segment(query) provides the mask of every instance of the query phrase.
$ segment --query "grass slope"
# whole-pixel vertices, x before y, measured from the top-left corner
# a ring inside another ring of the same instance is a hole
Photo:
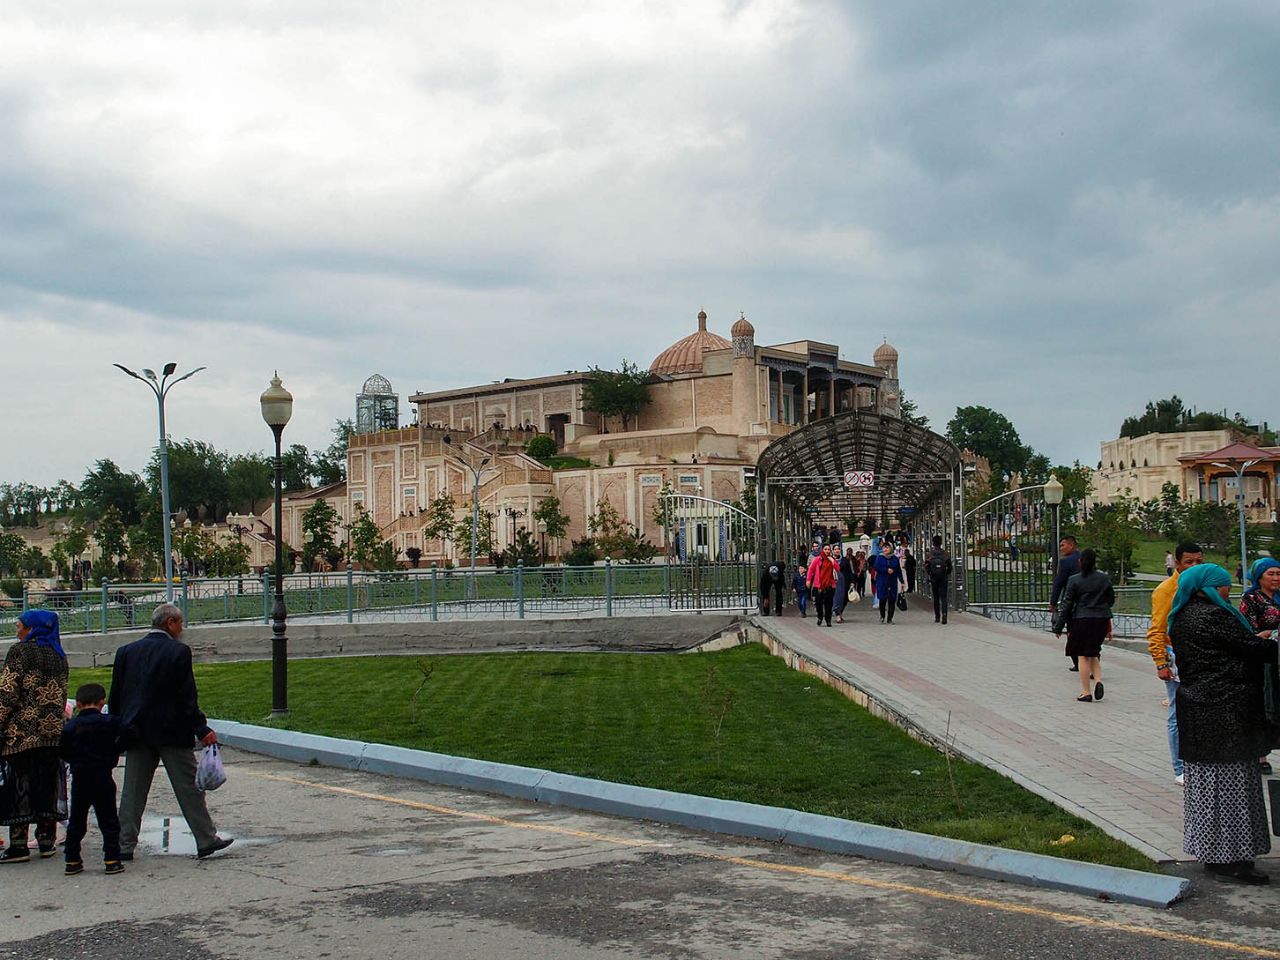
[[[753,644],[717,653],[695,655],[529,654],[300,660],[290,663],[290,729],[462,755],[683,792],[786,807],[1040,853],[1142,869],[1152,866],[1141,854],[984,767],[954,760],[955,796],[944,757]],[[196,666],[202,706],[213,717],[264,724],[270,701],[270,663],[255,662]],[[110,679],[108,670],[76,670],[71,684]],[[423,680],[423,667],[433,670],[414,706],[413,695]],[[1059,847],[1050,844],[1067,833],[1076,839]]]

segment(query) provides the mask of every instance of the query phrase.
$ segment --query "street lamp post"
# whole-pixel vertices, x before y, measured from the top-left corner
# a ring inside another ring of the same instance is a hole
[[[476,594],[475,581],[477,568],[479,500],[478,492],[481,471],[490,462],[490,457],[483,457],[478,466],[472,463],[469,458],[459,456],[460,461],[473,473],[473,509],[470,551],[470,560],[473,600]],[[442,439],[443,444],[453,447],[452,438],[446,434]]]
[[[1246,471],[1261,461],[1257,459],[1247,459],[1228,462],[1214,462],[1214,466],[1230,469],[1234,472],[1237,480],[1236,497],[1238,509],[1238,516],[1241,565],[1241,580],[1248,576],[1246,515],[1245,510],[1245,497],[1244,480]]]
[[[159,380],[153,370],[144,367],[141,375],[118,363],[112,364],[128,375],[146,384],[156,397],[158,406],[159,430],[159,452],[162,510],[161,524],[164,544],[166,591],[166,601],[173,603],[173,566],[171,549],[169,488],[168,482],[167,439],[165,416],[165,400],[169,391],[178,383],[207,368],[202,365],[183,375],[169,380],[176,370],[176,362],[169,362],[164,365]]]
[[[1060,543],[1060,508],[1064,494],[1064,487],[1054,473],[1050,477],[1043,488],[1045,502],[1053,508],[1054,520],[1053,563],[1052,576],[1056,578],[1059,559]]]
[[[292,408],[292,395],[283,387],[277,371],[267,390],[262,393],[260,402],[263,419],[272,430],[275,442],[274,487],[275,579],[275,595],[272,614],[272,716],[287,715],[287,648],[286,627],[287,611],[284,598],[283,569],[282,502],[282,485],[283,471],[281,447],[283,430],[291,418]]]

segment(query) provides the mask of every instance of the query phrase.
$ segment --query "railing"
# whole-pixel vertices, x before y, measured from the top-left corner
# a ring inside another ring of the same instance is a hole
[[[1122,638],[1145,638],[1150,623],[1151,595],[1156,583],[1143,587],[1124,587],[1116,589],[1116,601],[1113,607],[1113,635]],[[1048,595],[1046,591],[1043,602],[1004,602],[999,600],[984,602],[971,602],[968,609],[994,620],[1025,625],[1040,630],[1050,630],[1052,625],[1052,615],[1049,610]],[[1232,604],[1238,604],[1240,598],[1238,594],[1231,597]]]
[[[664,614],[671,612],[670,589],[684,573],[684,565],[607,563],[588,567],[518,567],[501,570],[427,568],[376,573],[349,571],[285,576],[285,600],[290,622],[348,622],[375,620],[535,619]],[[148,628],[154,607],[164,601],[164,583],[109,584],[81,591],[26,589],[21,599],[0,600],[0,623],[9,634],[22,610],[40,608],[58,612],[63,634],[112,632]],[[175,600],[189,625],[247,622],[269,623],[275,584],[269,576],[189,579],[175,585]],[[701,610],[750,610],[752,597],[706,595]]]

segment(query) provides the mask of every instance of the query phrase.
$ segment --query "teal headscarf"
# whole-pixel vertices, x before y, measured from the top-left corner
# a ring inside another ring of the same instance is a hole
[[[1280,568],[1280,562],[1270,557],[1265,557],[1256,561],[1251,567],[1249,577],[1251,588],[1251,592],[1258,589],[1260,584],[1262,575],[1269,569],[1274,568]]]
[[[1231,585],[1232,581],[1230,573],[1224,568],[1216,564],[1202,563],[1188,569],[1179,574],[1177,591],[1169,615],[1166,629],[1171,630],[1177,615],[1190,601],[1197,594],[1202,594],[1216,605],[1228,611],[1246,627],[1250,633],[1254,632],[1247,619],[1234,607],[1220,596],[1217,588]]]

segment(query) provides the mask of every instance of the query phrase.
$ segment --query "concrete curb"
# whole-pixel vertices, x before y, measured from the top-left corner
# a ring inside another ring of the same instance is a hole
[[[776,842],[913,866],[920,866],[1153,907],[1169,907],[1189,892],[1189,879],[1049,857],[792,810],[590,779],[543,770],[211,719],[221,741],[230,746],[303,764],[313,763],[376,773],[628,818],[641,819],[722,834]]]

